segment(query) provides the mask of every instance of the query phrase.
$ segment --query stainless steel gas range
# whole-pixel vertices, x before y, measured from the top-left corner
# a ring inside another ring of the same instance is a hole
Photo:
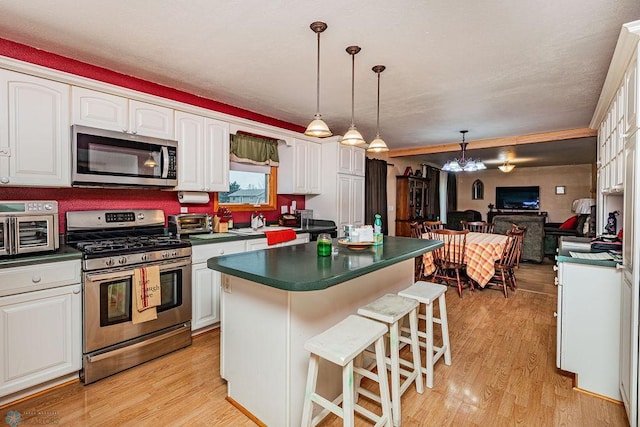
[[[83,253],[83,367],[81,377],[85,385],[191,344],[191,247],[189,242],[170,237],[164,226],[164,212],[160,210],[94,210],[90,211],[71,211],[66,213],[67,243],[75,247]],[[161,301],[156,308],[158,318],[140,323],[133,323],[132,318],[135,302],[133,283],[136,269],[155,267],[159,269]]]

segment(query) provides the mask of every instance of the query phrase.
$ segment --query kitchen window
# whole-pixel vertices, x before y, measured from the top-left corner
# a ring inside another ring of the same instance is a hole
[[[230,152],[229,191],[218,193],[218,206],[228,207],[232,211],[250,211],[258,209],[271,210],[276,210],[277,167],[279,161],[277,148],[278,140],[243,134],[231,135]]]

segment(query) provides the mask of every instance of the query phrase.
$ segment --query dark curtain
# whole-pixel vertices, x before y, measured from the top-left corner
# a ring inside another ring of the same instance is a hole
[[[440,170],[430,166],[426,166],[426,177],[428,180],[428,194],[426,211],[425,220],[435,220],[439,217],[440,213],[439,181],[440,174]]]
[[[447,212],[457,211],[457,194],[456,175],[453,173],[448,173],[447,178]]]
[[[388,235],[387,198],[387,163],[383,160],[371,159],[367,158],[365,172],[365,224],[373,224],[375,214],[380,214],[382,219],[383,226],[382,231],[384,235]]]

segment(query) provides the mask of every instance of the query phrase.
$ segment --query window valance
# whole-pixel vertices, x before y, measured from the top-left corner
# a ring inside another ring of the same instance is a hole
[[[230,144],[230,160],[234,162],[246,163],[258,165],[278,166],[279,160],[277,147],[278,141],[274,139],[263,138],[249,135],[239,134],[232,134]]]

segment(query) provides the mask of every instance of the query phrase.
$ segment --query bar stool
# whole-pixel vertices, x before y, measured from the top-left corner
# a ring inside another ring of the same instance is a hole
[[[393,420],[394,426],[399,426],[401,422],[401,396],[414,381],[418,392],[422,394],[424,390],[421,372],[420,351],[418,329],[418,313],[419,303],[416,299],[402,297],[395,294],[387,294],[358,309],[357,314],[388,324],[390,337],[390,357],[385,358],[391,369],[391,397]],[[412,363],[399,357],[401,342],[411,345],[412,355]],[[410,329],[410,337],[404,337],[399,332],[399,323],[407,316],[409,317]],[[411,371],[400,368],[401,364]],[[407,378],[401,382],[401,375]]]
[[[358,412],[375,423],[375,426],[391,426],[391,406],[386,371],[384,341],[384,337],[388,330],[386,325],[360,316],[350,315],[345,319],[318,335],[309,339],[304,346],[310,353],[309,365],[302,416],[301,426],[315,426],[331,412],[343,418],[343,426],[354,426],[354,412]],[[320,357],[342,367],[342,393],[334,401],[330,401],[315,392],[316,387],[319,361]],[[379,383],[382,412],[380,416],[356,404],[354,399],[357,392],[369,397],[373,393],[355,386],[353,380],[354,372]],[[363,353],[365,349],[371,345],[375,345],[375,351],[378,375],[368,371],[359,366],[354,366],[354,359]],[[312,419],[313,402],[325,408]],[[338,406],[342,402],[342,407]]]
[[[445,294],[447,287],[443,285],[423,281],[419,281],[398,293],[398,295],[414,299],[426,306],[425,315],[418,314],[419,319],[425,320],[426,326],[426,332],[420,331],[417,334],[424,339],[424,343],[420,341],[420,346],[426,349],[425,367],[423,367],[423,372],[426,376],[427,388],[433,388],[433,368],[436,363],[444,354],[445,364],[451,366],[451,357],[446,305]],[[441,325],[442,342],[442,346],[438,347],[434,345],[433,331],[433,323],[437,323]],[[438,298],[440,314],[439,318],[434,317],[433,312],[433,301]],[[402,328],[402,332],[410,332],[406,328]]]

